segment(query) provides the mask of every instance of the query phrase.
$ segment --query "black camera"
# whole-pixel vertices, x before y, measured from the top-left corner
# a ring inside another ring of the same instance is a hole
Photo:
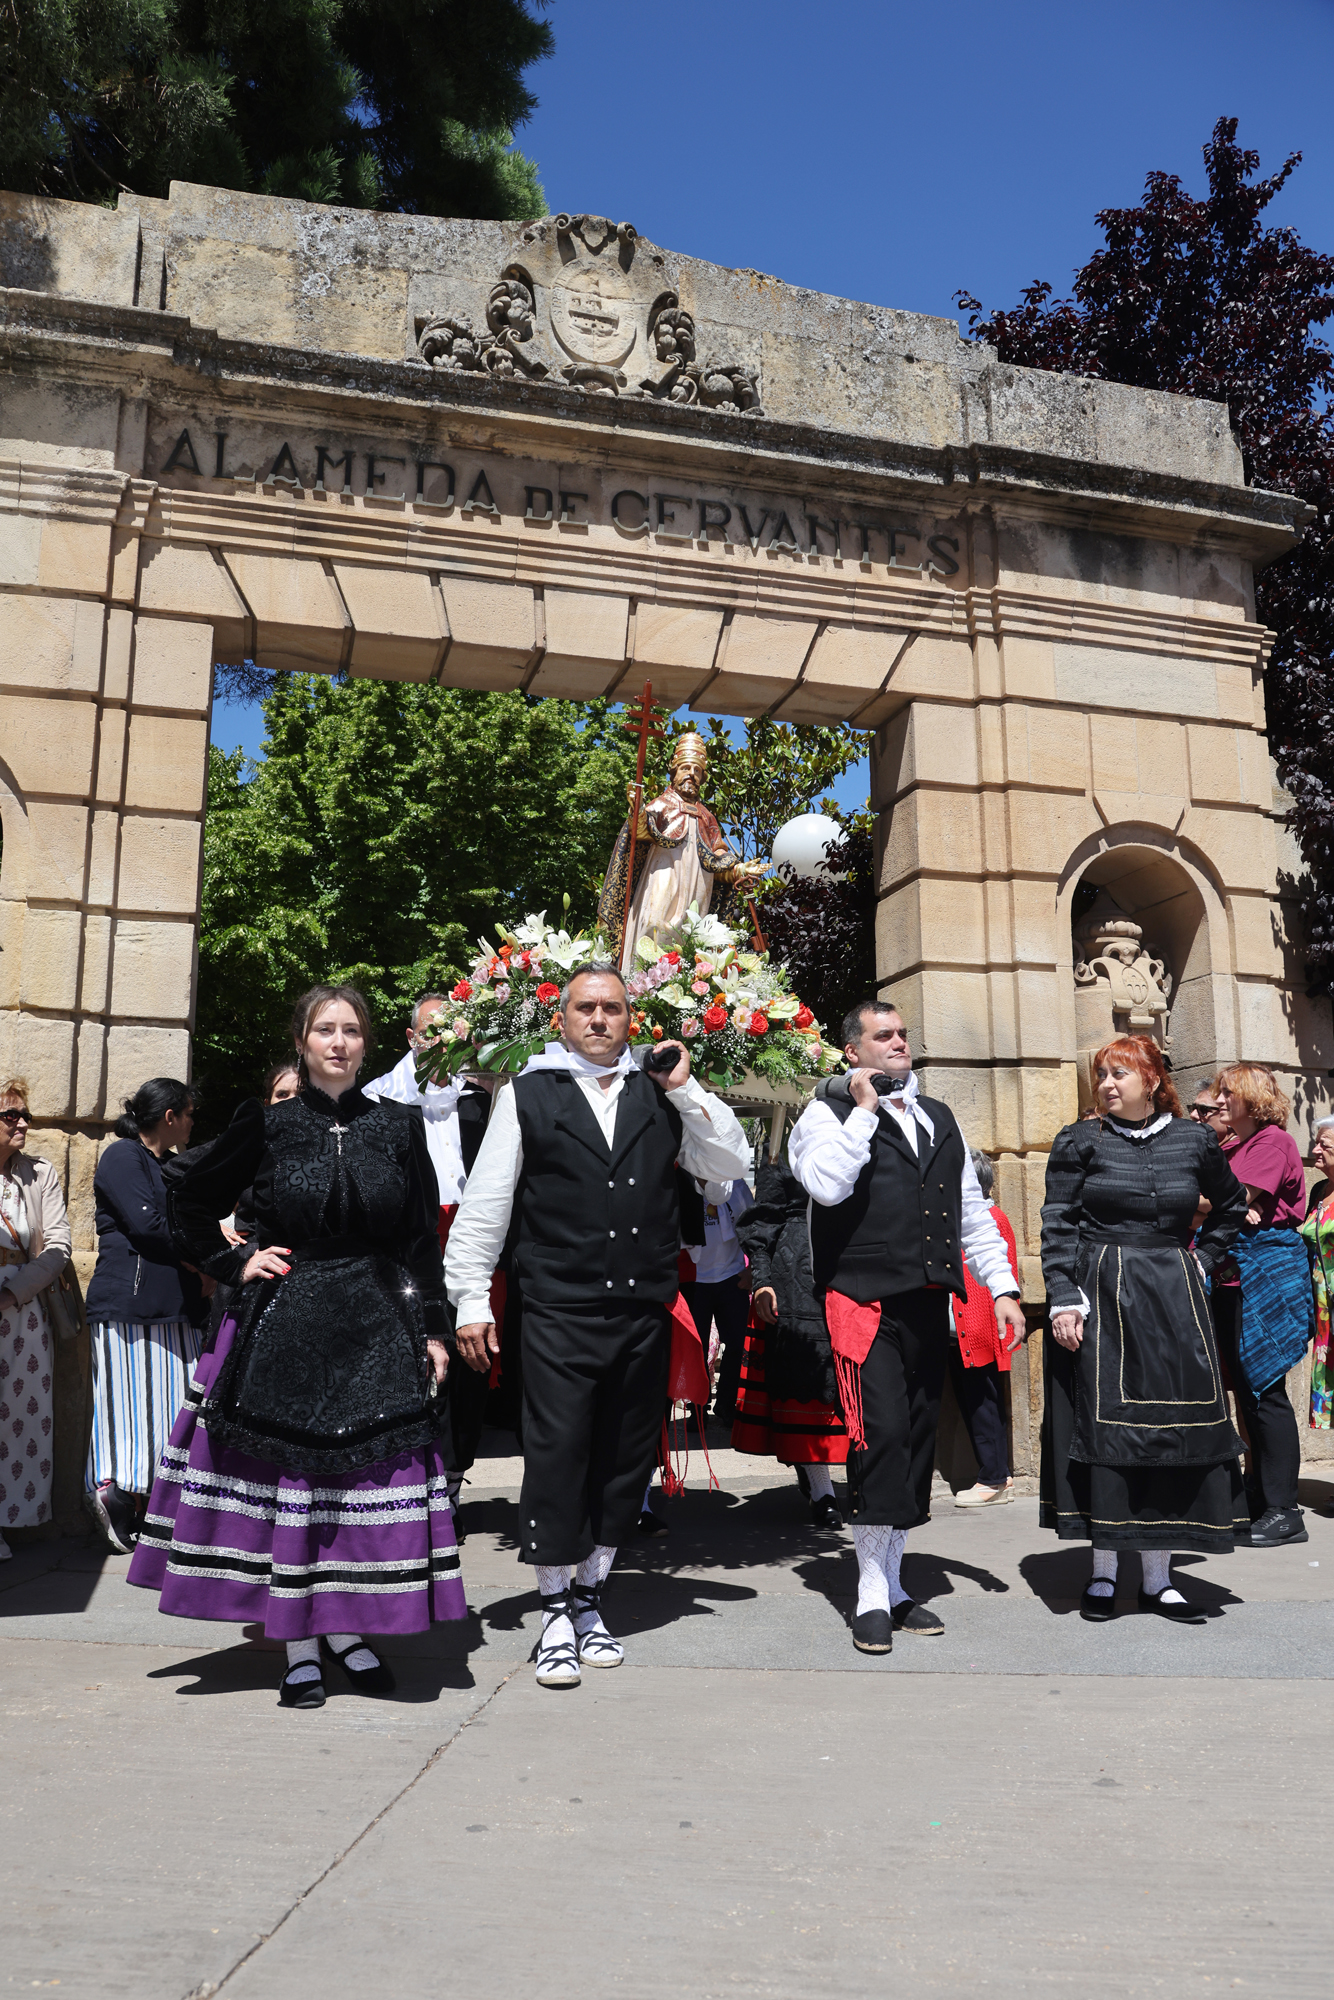
[[[893,1078],[882,1072],[872,1074],[871,1080],[878,1095],[885,1096],[901,1094],[907,1083],[907,1078]]]
[[[673,1043],[664,1042],[648,1051],[642,1058],[641,1067],[645,1072],[662,1075],[668,1073],[676,1067],[681,1055],[680,1045]]]

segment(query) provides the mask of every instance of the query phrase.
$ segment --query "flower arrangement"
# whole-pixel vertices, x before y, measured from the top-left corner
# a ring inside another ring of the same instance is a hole
[[[784,966],[751,949],[747,934],[693,907],[670,935],[640,939],[626,983],[631,1012],[631,1043],[646,1046],[665,1040],[680,1040],[690,1052],[693,1072],[718,1089],[735,1088],[749,1070],[775,1085],[828,1075],[842,1064],[841,1054],[823,1040],[819,1021],[791,990]],[[515,1073],[561,1031],[556,1005],[564,979],[576,964],[616,964],[616,949],[598,932],[574,935],[548,924],[545,911],[527,917],[514,932],[497,925],[498,949],[483,939],[469,972],[450,992],[450,1005],[422,1024],[417,1065],[418,1083],[439,1082],[463,1070]]]

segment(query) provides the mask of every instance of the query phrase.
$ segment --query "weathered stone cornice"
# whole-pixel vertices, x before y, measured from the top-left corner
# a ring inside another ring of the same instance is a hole
[[[796,466],[819,488],[834,480],[848,496],[965,511],[1003,503],[1007,509],[1109,532],[1207,540],[1233,546],[1261,565],[1289,549],[1315,511],[1296,496],[979,441],[932,446],[885,440],[767,417],[635,397],[591,396],[563,382],[435,371],[419,363],[334,353],[308,353],[282,344],[227,337],[171,312],[93,303],[11,288],[0,293],[0,351],[11,368],[66,372],[169,401],[209,383],[224,407],[241,399],[336,420],[355,403],[359,430],[369,403],[396,434],[429,415],[475,428],[474,443],[515,456],[606,461],[622,453],[704,477],[738,478],[791,490]]]

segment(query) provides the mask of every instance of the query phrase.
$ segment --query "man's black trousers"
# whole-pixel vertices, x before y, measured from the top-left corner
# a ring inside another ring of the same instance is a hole
[[[633,1537],[657,1454],[667,1393],[670,1346],[669,1316],[663,1304],[625,1310],[595,1306],[551,1306],[525,1298],[522,1327],[524,1474],[520,1510],[520,1560],[538,1565],[578,1564],[598,1545],[617,1545]]]
[[[715,1415],[719,1421],[730,1422],[734,1419],[750,1305],[748,1288],[739,1283],[735,1275],[719,1282],[688,1281],[682,1288],[707,1358],[712,1325],[716,1320],[722,1349],[715,1402]]]
[[[1218,1346],[1244,1419],[1250,1443],[1248,1488],[1269,1508],[1292,1509],[1297,1507],[1301,1447],[1297,1421],[1287,1394],[1285,1376],[1258,1395],[1251,1389],[1239,1360],[1238,1347],[1241,1328],[1242,1288],[1214,1283],[1210,1298]]]
[[[1002,1374],[994,1361],[976,1367],[965,1365],[957,1340],[949,1341],[949,1369],[956,1396],[979,1466],[978,1480],[984,1485],[998,1487],[1005,1485],[1010,1476],[1009,1449]]]
[[[849,1449],[848,1472],[852,1519],[856,1525],[912,1528],[928,1520],[939,1414],[950,1340],[947,1291],[923,1287],[884,1299],[879,1329],[860,1371],[866,1450]]]

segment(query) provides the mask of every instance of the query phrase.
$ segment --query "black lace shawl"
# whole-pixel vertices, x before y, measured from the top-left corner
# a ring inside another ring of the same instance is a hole
[[[1206,1273],[1214,1273],[1237,1234],[1247,1210],[1245,1191],[1231,1170],[1213,1132],[1185,1118],[1176,1118],[1148,1139],[1129,1138],[1108,1121],[1086,1120],[1064,1127],[1054,1140],[1047,1170],[1041,1246],[1043,1273],[1052,1311],[1078,1303],[1080,1288],[1076,1270],[1081,1238],[1144,1240],[1187,1245],[1200,1195],[1213,1204],[1197,1238],[1197,1254]]]
[[[437,1428],[426,1339],[454,1339],[444,1304],[437,1187],[420,1112],[351,1091],[336,1101],[309,1087],[296,1098],[266,1108],[252,1100],[240,1106],[229,1129],[183,1177],[168,1199],[173,1236],[183,1258],[224,1283],[239,1286],[233,1304],[238,1329],[206,1402],[204,1417],[211,1438],[293,1470],[316,1474],[354,1471],[421,1447]],[[237,1250],[228,1245],[218,1222],[251,1187],[257,1239]],[[291,1251],[288,1276],[240,1284],[241,1270],[256,1245]]]

